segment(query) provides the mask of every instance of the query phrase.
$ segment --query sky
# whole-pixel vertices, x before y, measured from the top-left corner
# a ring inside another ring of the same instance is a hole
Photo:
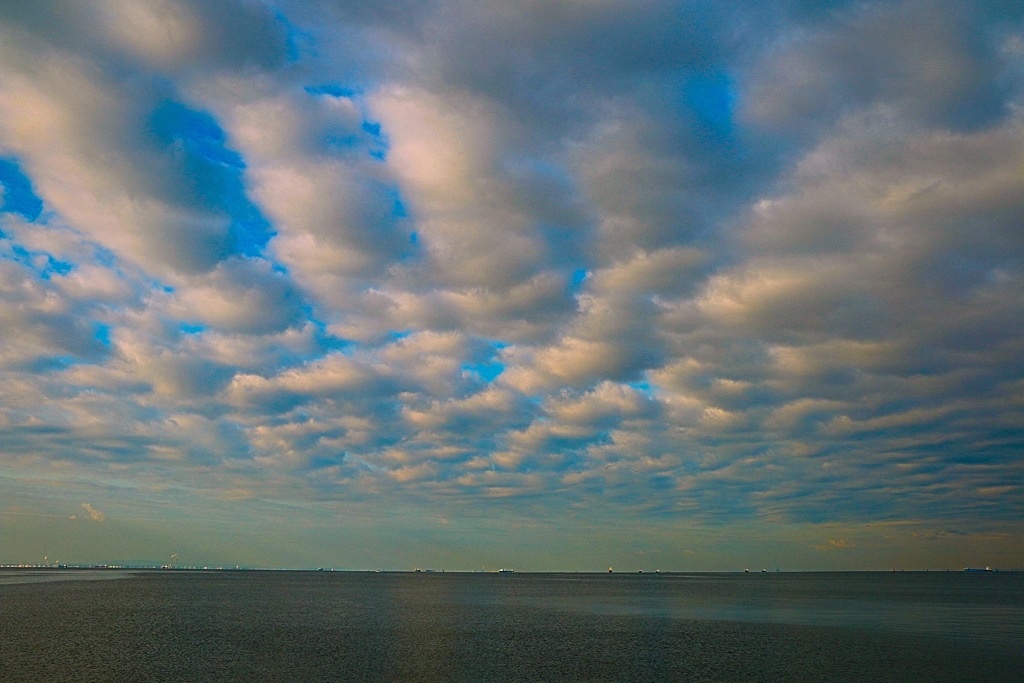
[[[365,569],[678,570],[1024,567],[1024,5],[1014,0],[935,1],[331,0],[8,0],[0,4],[0,563],[154,561],[186,564]]]

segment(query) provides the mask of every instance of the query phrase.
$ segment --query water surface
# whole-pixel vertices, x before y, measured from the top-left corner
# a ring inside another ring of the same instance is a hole
[[[1024,574],[905,573],[632,575],[153,571],[120,574],[122,581],[51,581],[0,584],[0,680],[7,681],[280,681],[1018,681],[1024,666],[1020,637],[1024,630]]]

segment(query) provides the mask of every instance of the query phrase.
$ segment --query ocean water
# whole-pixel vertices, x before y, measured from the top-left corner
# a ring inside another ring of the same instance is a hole
[[[509,574],[190,571],[15,571],[0,571],[0,681],[898,681],[1024,681],[1024,573],[900,573],[638,574]]]

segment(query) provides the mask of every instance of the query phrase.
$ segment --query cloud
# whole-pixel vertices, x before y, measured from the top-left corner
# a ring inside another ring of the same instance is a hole
[[[123,256],[165,273],[167,268],[191,271],[207,269],[226,253],[231,238],[228,217],[197,204],[191,206],[174,198],[174,179],[184,180],[172,150],[148,139],[143,118],[157,103],[159,94],[141,86],[139,93],[106,78],[101,71],[61,54],[43,54],[37,58],[8,47],[5,62],[9,65],[0,76],[0,107],[6,123],[0,133],[4,149],[23,158],[40,196],[71,224]],[[118,109],[117,102],[132,102],[132,108]]]
[[[82,503],[81,508],[86,511],[84,514],[72,515],[68,518],[74,520],[83,520],[92,521],[98,523],[103,523],[106,519],[106,515],[93,507],[90,503]]]
[[[178,320],[233,332],[263,334],[282,331],[299,322],[303,311],[302,292],[282,273],[275,273],[268,262],[254,259],[233,259],[221,263],[216,269],[179,287],[168,306],[168,313]]]
[[[514,519],[526,529],[582,522],[635,529],[682,523],[743,535],[768,523],[802,552],[850,547],[881,557],[876,526],[824,543],[838,525],[895,524],[1001,534],[1021,517],[1017,457],[1022,442],[1024,191],[1024,72],[1019,67],[1024,17],[1017,11],[961,2],[778,3],[598,2],[209,3],[109,1],[88,12],[46,3],[7,3],[0,17],[0,399],[0,486],[44,498],[59,487],[104,508],[110,489],[176,519],[269,519],[276,533],[342,518],[400,536],[421,520]]]
[[[510,162],[504,147],[515,142],[502,139],[512,132],[503,112],[486,99],[457,91],[440,97],[420,89],[395,89],[377,94],[370,104],[389,134],[388,160],[418,216],[419,234],[437,282],[458,287],[487,287],[503,290],[535,275],[549,263],[550,251],[545,234],[535,228],[548,217],[535,210],[545,205],[530,201],[523,188],[517,187],[516,173],[502,167]],[[551,218],[574,220],[569,211],[570,215]]]
[[[162,275],[207,271],[230,253],[237,238],[227,198],[210,192],[211,187],[228,188],[237,172],[230,164],[230,154],[216,148],[217,129],[206,130],[201,116],[178,105],[164,75],[150,71],[144,65],[171,68],[240,68],[250,65],[272,65],[277,59],[263,60],[249,46],[260,45],[266,54],[284,46],[271,17],[255,6],[208,5],[188,3],[130,3],[104,2],[93,16],[81,17],[73,30],[51,17],[73,17],[50,3],[10,8],[11,22],[4,22],[4,67],[0,72],[0,150],[19,157],[38,194],[71,225],[118,254]],[[118,70],[133,74],[131,78],[112,77]]]
[[[745,111],[754,121],[786,127],[825,125],[854,108],[883,103],[894,108],[907,117],[942,126],[971,129],[989,124],[1001,116],[1006,93],[1000,86],[999,72],[1002,66],[993,45],[974,32],[976,9],[964,3],[946,2],[935,5],[925,2],[908,2],[889,5],[879,2],[840,11],[832,25],[786,42],[752,71]]]
[[[98,361],[108,352],[100,337],[104,328],[92,318],[97,306],[97,299],[82,300],[68,294],[63,286],[70,279],[81,277],[81,273],[61,276],[62,265],[45,252],[32,252],[7,239],[0,238],[0,278],[0,319],[5,330],[5,343],[0,349],[0,363],[5,367],[43,370],[63,365],[67,360]],[[115,289],[121,289],[109,279],[107,283]],[[122,292],[113,292],[115,297]]]
[[[127,58],[138,59],[158,69],[179,71],[198,67],[235,69],[250,67],[270,68],[282,64],[287,57],[287,40],[285,28],[277,21],[269,8],[259,4],[231,1],[212,4],[193,0],[130,2],[119,0],[106,0],[100,4],[101,17],[97,22],[104,29],[101,38],[106,45],[115,44]]]

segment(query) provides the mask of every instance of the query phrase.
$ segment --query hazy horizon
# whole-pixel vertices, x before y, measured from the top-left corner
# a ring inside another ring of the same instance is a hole
[[[305,567],[672,571],[1024,567],[1024,4],[997,0],[802,1],[460,0],[335,1],[263,0],[45,0],[0,4],[0,564],[52,561],[94,565],[132,556],[199,566]]]
[[[955,572],[1022,573],[1024,568],[982,566],[960,567],[878,567],[855,569],[785,569],[778,567],[711,569],[659,568],[655,569],[617,568],[575,568],[519,569],[507,567],[367,567],[311,566],[264,566],[233,564],[191,564],[178,562],[170,563],[152,559],[122,560],[92,563],[70,563],[60,560],[48,563],[0,563],[0,570],[24,570],[28,572],[37,569],[80,571],[275,571],[293,571],[369,573],[495,573],[581,574],[672,575],[709,574],[815,573],[938,573]]]

